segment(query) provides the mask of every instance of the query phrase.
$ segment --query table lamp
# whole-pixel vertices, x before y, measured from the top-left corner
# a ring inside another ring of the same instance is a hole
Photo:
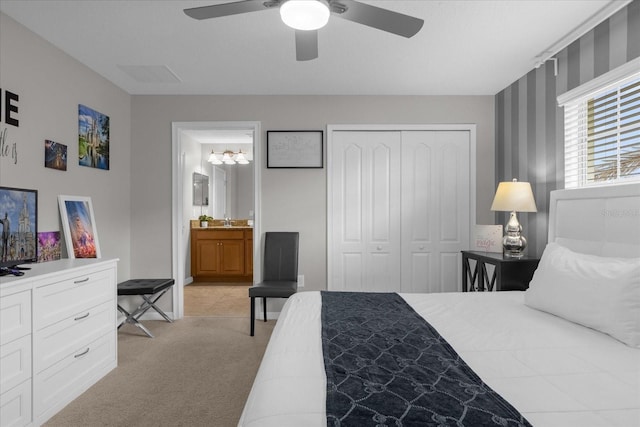
[[[517,218],[516,212],[537,212],[537,210],[530,183],[526,182],[518,182],[516,178],[511,182],[500,182],[497,189],[491,208],[492,211],[503,211],[510,212],[510,216],[505,228],[505,235],[503,238],[503,252],[505,256],[513,258],[521,258],[527,243],[525,237],[521,234],[522,227]]]

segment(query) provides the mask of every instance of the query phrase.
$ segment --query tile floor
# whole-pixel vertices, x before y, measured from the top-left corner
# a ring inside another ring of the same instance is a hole
[[[248,289],[251,284],[247,283],[217,283],[215,284],[203,282],[189,284],[184,289],[184,310],[185,316],[194,317],[249,317],[250,313],[250,301],[248,295]]]

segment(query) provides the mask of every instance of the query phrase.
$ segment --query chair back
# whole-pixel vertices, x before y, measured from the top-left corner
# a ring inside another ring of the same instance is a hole
[[[263,281],[297,281],[298,271],[298,248],[299,232],[266,232],[265,237]]]

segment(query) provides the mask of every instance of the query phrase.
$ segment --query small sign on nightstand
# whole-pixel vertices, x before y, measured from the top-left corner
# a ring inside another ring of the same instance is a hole
[[[474,230],[473,241],[472,240],[473,245],[472,250],[478,251],[502,253],[503,249],[502,241],[503,233],[503,225],[476,225]]]

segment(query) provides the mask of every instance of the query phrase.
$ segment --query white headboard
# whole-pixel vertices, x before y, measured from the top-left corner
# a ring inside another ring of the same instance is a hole
[[[550,205],[549,242],[556,242],[574,251],[602,256],[623,257],[640,257],[640,183],[566,190],[551,191]]]

